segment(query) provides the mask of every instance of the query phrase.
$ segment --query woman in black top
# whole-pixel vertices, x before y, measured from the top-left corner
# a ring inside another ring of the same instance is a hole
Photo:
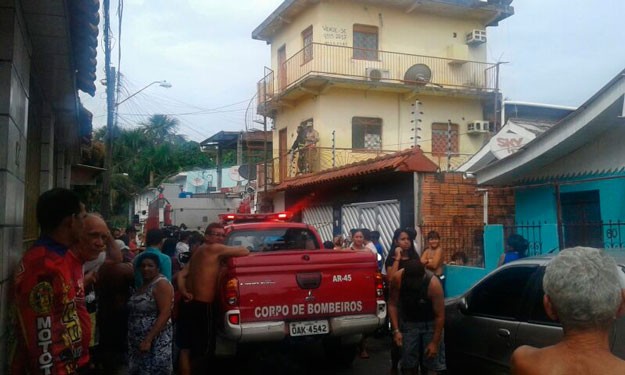
[[[409,228],[403,229],[399,229],[395,230],[393,238],[393,246],[389,252],[385,262],[385,266],[388,280],[390,280],[394,273],[404,268],[407,262],[413,259],[419,259],[419,256],[414,246],[414,240],[416,236],[416,232]],[[401,356],[401,349],[392,340],[391,349],[392,366],[391,373],[394,374],[398,373],[398,366]]]

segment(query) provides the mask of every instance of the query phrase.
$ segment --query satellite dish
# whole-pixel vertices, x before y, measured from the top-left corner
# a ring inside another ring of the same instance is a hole
[[[241,176],[245,179],[250,180],[256,180],[256,165],[254,165],[250,168],[249,164],[244,164],[239,167],[238,171],[240,175]]]
[[[196,187],[203,186],[205,182],[205,180],[199,177],[198,177],[191,179],[191,185],[195,186]]]
[[[423,64],[415,64],[409,68],[406,72],[404,76],[404,80],[406,84],[424,85],[430,82],[432,74],[431,69],[427,65]]]
[[[241,167],[234,166],[230,168],[229,175],[232,180],[238,182],[243,180],[244,178],[240,175],[239,168]]]

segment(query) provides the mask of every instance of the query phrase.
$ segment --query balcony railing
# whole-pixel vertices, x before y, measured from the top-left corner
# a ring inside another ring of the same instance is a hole
[[[368,75],[371,69],[378,69],[384,72],[382,76],[374,80],[383,83],[397,83],[415,86],[426,86],[451,89],[460,89],[491,92],[496,89],[498,70],[495,64],[456,59],[383,51],[364,50],[350,47],[313,43],[295,54],[278,67],[278,72],[269,72],[258,83],[259,103],[262,104],[308,77],[318,75],[329,77],[366,81],[371,79]],[[431,78],[424,80],[414,80],[408,79],[405,75],[409,68],[417,64],[422,64],[428,67],[431,72]],[[375,58],[374,61],[362,58]]]
[[[291,151],[269,161],[267,169],[268,176],[266,180],[268,185],[275,185],[292,178],[331,169],[345,166],[381,156],[399,152],[396,150],[368,150],[337,148],[315,147]],[[433,156],[429,153],[423,153],[429,158],[438,165],[441,171],[454,170],[465,162],[471,155],[455,155],[449,158],[437,156]],[[258,182],[259,187],[264,187],[265,182],[264,173],[264,164],[257,164]]]

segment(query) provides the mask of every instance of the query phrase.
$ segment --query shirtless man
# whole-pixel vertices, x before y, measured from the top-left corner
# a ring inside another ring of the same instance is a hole
[[[511,360],[512,374],[522,375],[543,374],[625,374],[625,361],[613,355],[610,350],[609,338],[622,300],[615,262],[605,252],[598,249],[578,247],[564,250],[548,264],[543,280],[544,295],[543,302],[547,315],[554,320],[558,318],[563,327],[564,335],[560,343],[539,349],[528,346],[521,346],[514,351]]]
[[[443,259],[443,250],[440,245],[440,236],[438,232],[434,231],[430,231],[427,235],[428,246],[423,252],[421,256],[421,262],[425,265],[426,269],[434,273],[441,282],[444,290]]]
[[[243,247],[232,247],[224,245],[225,233],[223,226],[218,223],[210,223],[206,229],[205,234],[205,243],[194,252],[187,266],[178,273],[177,284],[184,301],[180,303],[178,322],[177,343],[180,348],[179,371],[181,375],[205,373],[204,362],[213,355],[215,347],[214,317],[213,304],[215,300],[219,270],[222,261],[230,257],[249,255],[249,250]]]

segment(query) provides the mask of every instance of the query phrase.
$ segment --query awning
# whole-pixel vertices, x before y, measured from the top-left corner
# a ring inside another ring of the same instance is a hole
[[[286,180],[281,183],[274,189],[280,191],[307,186],[324,184],[344,179],[384,172],[437,172],[438,166],[424,155],[420,149],[411,149],[395,153],[382,156],[335,168],[301,176]]]

